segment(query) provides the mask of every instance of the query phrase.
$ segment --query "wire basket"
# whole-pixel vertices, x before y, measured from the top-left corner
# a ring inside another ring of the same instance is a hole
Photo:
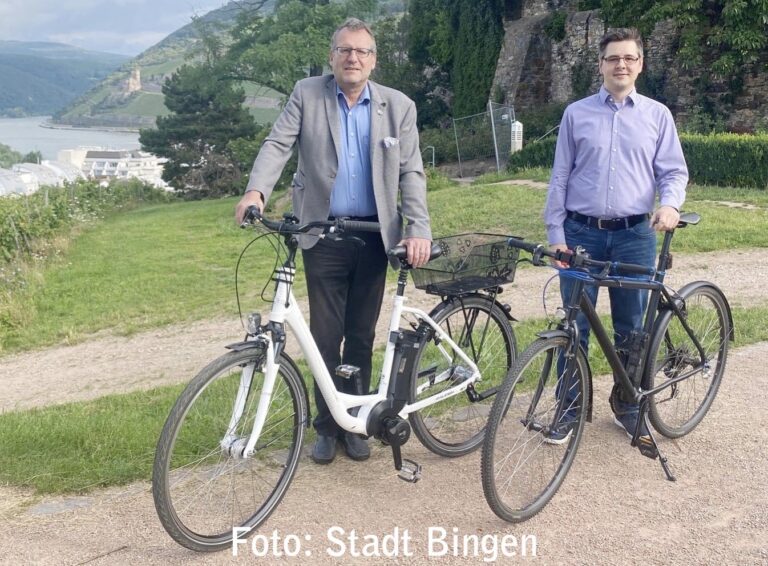
[[[507,241],[510,236],[482,233],[469,233],[437,239],[435,243],[440,245],[443,251],[442,255],[421,268],[411,271],[416,288],[424,290],[428,293],[442,296],[463,294],[478,290],[498,286],[513,281],[520,249],[508,246]]]

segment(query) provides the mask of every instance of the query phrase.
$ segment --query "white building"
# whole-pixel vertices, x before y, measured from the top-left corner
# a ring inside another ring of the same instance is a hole
[[[146,152],[135,150],[107,150],[99,148],[79,148],[71,150],[63,150],[58,153],[58,161],[70,163],[76,167],[88,178],[103,180],[136,178],[160,188],[167,188],[168,186],[162,179],[163,165],[167,160]]]

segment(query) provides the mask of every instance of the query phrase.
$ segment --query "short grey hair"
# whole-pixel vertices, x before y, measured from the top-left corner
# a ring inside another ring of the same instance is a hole
[[[642,58],[643,54],[643,41],[640,32],[635,28],[618,28],[606,33],[601,39],[599,45],[599,55],[603,56],[609,43],[624,41],[634,41],[638,49],[638,53]]]
[[[334,31],[331,41],[331,50],[333,50],[336,46],[337,37],[341,31],[345,30],[354,31],[358,31],[363,30],[367,32],[371,38],[373,42],[372,48],[374,53],[376,52],[376,41],[369,25],[360,19],[354,18],[348,18]]]

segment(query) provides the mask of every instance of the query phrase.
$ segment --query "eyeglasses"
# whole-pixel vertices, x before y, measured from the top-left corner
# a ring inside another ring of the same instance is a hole
[[[367,59],[371,54],[375,53],[375,49],[363,48],[339,47],[334,47],[334,51],[338,54],[344,57],[348,57],[354,52],[359,59]]]
[[[632,66],[638,62],[641,58],[640,56],[627,55],[623,56],[614,56],[602,57],[602,60],[612,65],[616,65],[623,60],[627,66]]]

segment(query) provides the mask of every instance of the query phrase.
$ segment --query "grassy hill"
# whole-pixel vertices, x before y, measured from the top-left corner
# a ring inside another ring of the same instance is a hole
[[[88,51],[59,43],[8,41],[0,41],[0,75],[3,85],[0,91],[0,116],[11,117],[52,114],[64,104],[69,103],[101,81],[128,59],[125,55]]]
[[[161,91],[164,80],[183,64],[195,60],[200,51],[199,24],[221,34],[232,26],[240,12],[256,0],[237,0],[229,3],[200,17],[198,21],[184,26],[111,73],[88,91],[55,114],[53,121],[60,124],[84,127],[111,127],[135,129],[154,126],[156,116],[168,114]],[[273,121],[279,112],[278,108],[279,94],[271,90],[251,85],[246,87],[246,102],[259,122]],[[127,87],[133,69],[139,69],[141,89],[130,93]],[[274,1],[268,1],[262,9],[269,13],[274,7]]]

